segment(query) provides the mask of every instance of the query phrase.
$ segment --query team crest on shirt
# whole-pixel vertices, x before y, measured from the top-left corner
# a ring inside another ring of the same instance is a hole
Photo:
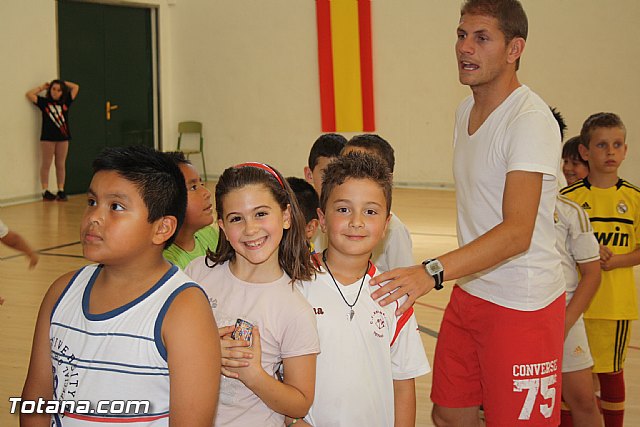
[[[383,312],[379,310],[375,310],[372,315],[370,319],[370,324],[374,326],[375,328],[373,332],[374,336],[380,338],[384,337],[383,331],[386,325],[386,318]]]
[[[625,214],[628,210],[628,208],[626,204],[625,204],[623,200],[619,201],[616,207],[617,212],[621,214]]]

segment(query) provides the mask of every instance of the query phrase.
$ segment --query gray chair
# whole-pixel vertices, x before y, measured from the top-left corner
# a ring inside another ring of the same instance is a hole
[[[179,132],[177,147],[177,151],[183,152],[188,159],[191,154],[199,154],[202,160],[204,179],[204,181],[207,181],[207,177],[205,161],[203,149],[204,147],[202,129],[202,123],[195,121],[183,121],[178,124],[178,134]],[[197,134],[199,137],[199,148],[182,148],[182,137],[186,134]]]

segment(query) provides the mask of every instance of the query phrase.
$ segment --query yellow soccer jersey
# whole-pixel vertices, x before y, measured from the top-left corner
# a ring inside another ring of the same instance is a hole
[[[621,178],[615,186],[606,189],[593,187],[586,178],[562,190],[561,194],[578,203],[588,213],[594,232],[599,244],[609,247],[614,254],[625,254],[633,251],[639,246],[640,228],[640,189]],[[632,266],[602,272],[602,280],[599,288],[584,316],[584,318],[618,320],[638,318],[637,298]]]

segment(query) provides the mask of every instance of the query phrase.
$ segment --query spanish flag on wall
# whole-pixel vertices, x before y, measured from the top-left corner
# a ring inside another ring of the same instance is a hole
[[[320,89],[322,124],[322,132],[342,132],[359,131],[370,132],[375,130],[372,65],[371,18],[371,0],[316,0]]]

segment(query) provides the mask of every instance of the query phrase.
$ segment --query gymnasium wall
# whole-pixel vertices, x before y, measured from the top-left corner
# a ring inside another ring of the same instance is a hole
[[[204,122],[208,173],[215,177],[226,167],[240,161],[259,160],[273,164],[286,175],[301,175],[312,142],[320,133],[320,119],[316,43],[315,1],[309,0],[137,0],[158,7],[160,24],[160,69],[163,149],[175,148],[177,121],[190,119]],[[452,183],[451,163],[452,155],[451,141],[453,117],[458,102],[471,92],[458,84],[454,49],[459,2],[454,0],[373,0],[372,9],[374,86],[377,131],[396,147],[396,182],[407,185],[449,187]],[[640,54],[635,18],[640,16],[640,2],[627,0],[605,3],[593,0],[522,0],[530,20],[529,38],[519,73],[521,81],[537,91],[549,104],[558,107],[569,123],[568,137],[578,133],[583,119],[595,111],[616,111],[627,124],[629,151],[621,175],[640,185],[640,147],[635,138],[640,128],[640,84],[637,76]],[[24,98],[25,91],[57,74],[55,2],[51,0],[3,0],[0,4],[0,50],[3,54],[2,80],[8,97],[0,107],[0,204],[29,198],[38,194],[38,112]]]

